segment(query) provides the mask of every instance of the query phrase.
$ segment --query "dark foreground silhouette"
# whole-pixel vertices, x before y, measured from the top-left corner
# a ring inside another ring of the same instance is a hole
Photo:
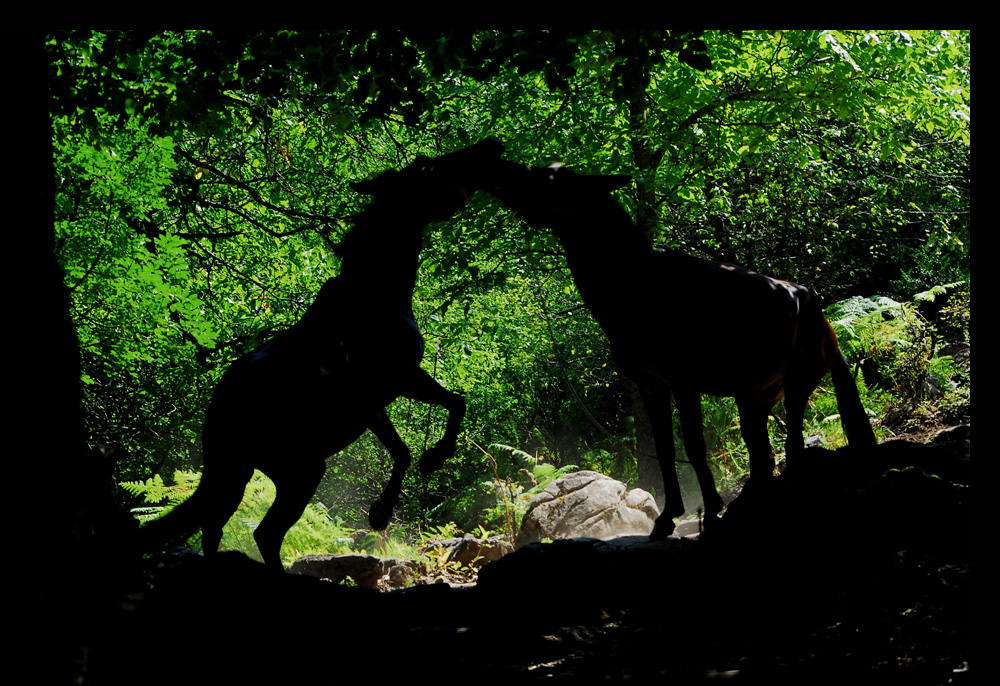
[[[218,384],[206,415],[203,437],[205,460],[201,482],[195,494],[172,513],[140,529],[147,549],[203,530],[203,548],[210,557],[219,549],[223,527],[237,508],[255,468],[265,473],[276,485],[276,499],[253,535],[266,565],[281,571],[279,552],[283,537],[303,512],[325,472],[325,459],[351,444],[369,428],[388,450],[394,463],[389,483],[371,507],[369,519],[373,529],[385,529],[398,500],[404,472],[410,463],[410,453],[389,420],[384,408],[399,396],[441,405],[450,412],[443,438],[421,456],[420,470],[425,475],[439,468],[454,451],[465,408],[464,398],[443,388],[419,366],[425,344],[413,318],[412,297],[425,225],[452,217],[478,187],[477,174],[486,161],[499,159],[500,144],[488,142],[435,158],[421,157],[401,171],[390,171],[353,187],[373,198],[339,248],[343,259],[341,274],[327,281],[301,322],[231,365]]]
[[[583,300],[607,335],[618,370],[637,384],[650,418],[665,488],[665,507],[651,535],[655,540],[669,535],[684,508],[676,475],[670,399],[673,394],[680,418],[686,452],[696,473],[710,523],[723,507],[705,458],[700,393],[736,398],[741,431],[749,452],[752,479],[759,483],[773,478],[775,464],[766,425],[771,408],[784,397],[788,426],[786,453],[791,464],[804,452],[803,417],[809,396],[827,371],[831,370],[843,423],[851,446],[872,447],[876,442],[846,361],[838,349],[836,337],[819,304],[806,287],[761,275],[735,265],[695,258],[675,250],[653,250],[636,225],[609,193],[631,182],[628,176],[581,176],[560,165],[537,169],[502,161],[489,190],[532,226],[552,229],[564,248],[567,262]]]
[[[212,563],[195,554],[148,560],[144,569],[114,558],[95,560],[97,573],[70,620],[50,627],[51,657],[63,634],[76,637],[73,668],[85,684],[261,684],[353,681],[359,678],[404,682],[434,674],[486,684],[514,683],[563,676],[591,681],[652,678],[652,683],[703,684],[725,676],[743,684],[891,684],[960,686],[971,683],[971,508],[968,428],[948,441],[924,446],[891,441],[872,449],[806,450],[808,459],[788,468],[765,494],[748,487],[720,518],[714,535],[701,540],[628,538],[606,542],[584,539],[532,544],[483,567],[476,587],[423,586],[385,593],[341,586],[310,577],[278,575],[238,553],[221,553]],[[74,568],[65,583],[75,583],[84,570]]]

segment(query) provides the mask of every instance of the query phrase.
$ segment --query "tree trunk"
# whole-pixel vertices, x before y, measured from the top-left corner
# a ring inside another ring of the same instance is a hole
[[[22,334],[14,338],[18,353],[14,373],[20,375],[14,389],[17,411],[25,413],[25,420],[13,426],[39,427],[19,458],[31,463],[38,474],[47,474],[39,495],[58,506],[33,508],[33,517],[51,517],[52,527],[41,525],[60,549],[73,538],[71,518],[82,504],[84,487],[81,480],[87,476],[86,458],[86,436],[80,394],[81,369],[79,344],[70,313],[70,295],[54,252],[54,228],[55,206],[52,131],[49,116],[47,56],[44,49],[44,35],[32,34],[31,63],[34,86],[38,91],[28,101],[36,104],[27,116],[30,123],[29,153],[23,158],[33,161],[31,181],[32,212],[24,217],[32,224],[22,231],[17,263],[26,271],[19,285],[30,300],[25,300],[18,328]]]
[[[637,184],[637,214],[635,221],[652,247],[654,230],[657,225],[654,182],[656,170],[662,158],[662,151],[652,152],[649,143],[646,97],[650,76],[646,62],[649,52],[643,41],[641,33],[636,32],[626,37],[626,51],[630,51],[623,74],[623,87],[627,90],[633,160],[640,174]],[[630,382],[636,440],[639,487],[656,494],[658,504],[662,506],[663,482],[660,466],[657,459],[651,424],[636,385]],[[634,297],[647,301],[652,295],[647,293],[635,293]]]
[[[27,589],[19,585],[13,620],[28,651],[21,660],[35,666],[33,677],[40,683],[67,683],[72,675],[71,661],[76,655],[75,627],[85,624],[82,616],[67,617],[81,589],[76,579],[89,576],[79,570],[77,517],[87,485],[80,482],[84,474],[85,436],[79,390],[80,378],[79,347],[70,316],[69,293],[54,255],[54,186],[52,132],[49,117],[48,65],[43,33],[31,31],[15,42],[15,53],[25,56],[23,89],[15,88],[27,110],[22,120],[26,129],[14,144],[23,149],[13,157],[24,162],[15,183],[22,183],[20,216],[7,238],[7,317],[5,334],[8,351],[7,379],[14,412],[7,411],[9,461],[15,469],[13,483],[17,485],[7,524],[21,558],[39,560],[55,551],[73,560],[74,572],[68,575],[58,564],[34,564],[26,575]]]
[[[636,486],[655,495],[658,506],[662,509],[664,504],[663,493],[663,479],[657,456],[655,444],[653,440],[652,426],[640,395],[636,384],[629,382],[634,416],[635,436],[635,445],[637,456],[638,482]]]

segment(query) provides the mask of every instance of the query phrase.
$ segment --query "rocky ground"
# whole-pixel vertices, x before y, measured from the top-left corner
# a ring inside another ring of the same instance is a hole
[[[870,454],[813,449],[809,468],[783,474],[773,486],[755,490],[752,483],[717,524],[696,540],[673,538],[651,544],[644,536],[605,542],[586,539],[531,544],[484,567],[475,586],[421,585],[388,593],[347,587],[311,577],[273,574],[239,554],[225,554],[213,565],[196,555],[108,566],[62,609],[69,620],[51,628],[41,650],[55,664],[69,652],[64,672],[80,684],[291,683],[309,679],[443,679],[491,683],[539,678],[638,679],[691,683],[728,679],[748,683],[850,683],[963,684],[971,681],[971,511],[968,433],[934,445],[884,444]]]

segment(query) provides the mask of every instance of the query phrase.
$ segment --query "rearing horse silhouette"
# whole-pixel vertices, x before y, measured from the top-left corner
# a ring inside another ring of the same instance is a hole
[[[501,161],[488,191],[513,209],[529,225],[552,229],[562,244],[571,273],[583,299],[609,338],[612,355],[620,371],[637,384],[651,421],[665,489],[665,505],[650,538],[663,538],[674,531],[673,519],[685,512],[676,474],[670,400],[672,392],[679,412],[685,449],[699,481],[708,522],[724,507],[707,464],[699,394],[736,398],[742,432],[750,457],[751,479],[759,482],[773,477],[775,463],[766,427],[768,413],[784,396],[788,426],[785,454],[793,458],[804,451],[803,431],[804,411],[809,397],[825,373],[831,369],[843,425],[851,445],[874,446],[876,442],[852,376],[831,327],[811,292],[806,287],[758,274],[738,266],[696,258],[675,250],[653,250],[633,221],[609,193],[630,183],[630,176],[578,175],[561,165],[538,169]]]
[[[399,499],[403,475],[410,462],[410,453],[389,420],[384,408],[398,396],[443,406],[450,412],[443,438],[421,456],[420,470],[425,475],[441,467],[454,450],[466,403],[460,395],[447,391],[419,366],[425,347],[411,308],[424,227],[431,221],[446,220],[460,210],[476,187],[476,170],[499,158],[503,146],[492,140],[435,158],[420,157],[401,171],[388,171],[368,181],[352,184],[356,191],[374,197],[338,248],[343,259],[340,275],[328,280],[300,322],[231,365],[220,380],[206,414],[203,435],[205,462],[200,485],[191,498],[163,518],[140,529],[146,541],[164,544],[202,528],[205,555],[216,554],[224,525],[235,512],[255,468],[270,477],[276,486],[276,499],[253,535],[266,565],[283,570],[279,554],[282,539],[303,512],[325,472],[325,459],[352,444],[368,428],[383,443],[394,461],[389,483],[368,512],[371,527],[384,530]]]

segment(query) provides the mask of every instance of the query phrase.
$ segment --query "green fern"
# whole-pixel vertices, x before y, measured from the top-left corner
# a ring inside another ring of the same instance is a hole
[[[861,326],[871,323],[875,318],[884,318],[886,314],[891,318],[898,316],[902,313],[903,304],[884,296],[875,296],[871,297],[855,296],[833,304],[826,308],[825,312],[839,339],[844,338],[851,339],[856,337]]]
[[[825,312],[837,336],[839,345],[851,360],[867,358],[877,359],[890,354],[894,348],[907,344],[905,333],[908,322],[917,315],[913,305],[901,303],[884,296],[863,297],[857,296],[832,304]]]
[[[310,503],[297,523],[286,534],[281,550],[282,561],[288,563],[303,555],[323,553],[341,553],[349,551],[352,543],[352,532],[343,526],[339,520],[332,519],[322,504]],[[275,485],[263,473],[256,471],[246,487],[239,507],[224,528],[221,549],[240,551],[252,558],[262,560],[252,535],[266,514],[276,494]],[[174,475],[175,484],[168,487],[158,473],[145,481],[123,482],[118,485],[134,496],[141,497],[147,505],[131,509],[132,513],[143,523],[166,515],[195,492],[201,477],[199,472],[176,471]],[[200,546],[200,533],[187,540],[188,544],[196,547]]]
[[[946,296],[950,295],[949,291],[953,289],[966,284],[966,281],[959,281],[935,286],[914,296],[914,301],[919,302],[923,301],[930,302],[934,301],[939,296]]]
[[[521,457],[523,459],[527,462],[532,463],[536,461],[536,457],[529,453],[515,447],[509,445],[497,443],[493,443],[490,447],[500,449],[508,452],[515,456]]]
[[[867,360],[873,363],[868,369],[874,369],[873,382],[880,388],[891,391],[909,408],[925,399],[925,381],[929,376],[937,378],[940,386],[954,385],[968,386],[960,372],[937,360],[935,353],[942,334],[967,340],[967,296],[955,307],[940,310],[948,316],[928,323],[917,309],[920,304],[942,297],[952,297],[965,282],[956,282],[933,287],[915,295],[912,302],[902,303],[883,297],[864,298],[856,297],[836,303],[825,310],[837,335],[840,346],[851,360]],[[967,403],[967,389],[956,402]]]
[[[120,486],[133,496],[142,497],[147,506],[134,508],[130,511],[143,523],[161,517],[189,498],[196,489],[201,477],[199,472],[176,471],[174,475],[175,484],[171,486],[166,486],[160,475],[156,474],[145,481],[121,482]]]

